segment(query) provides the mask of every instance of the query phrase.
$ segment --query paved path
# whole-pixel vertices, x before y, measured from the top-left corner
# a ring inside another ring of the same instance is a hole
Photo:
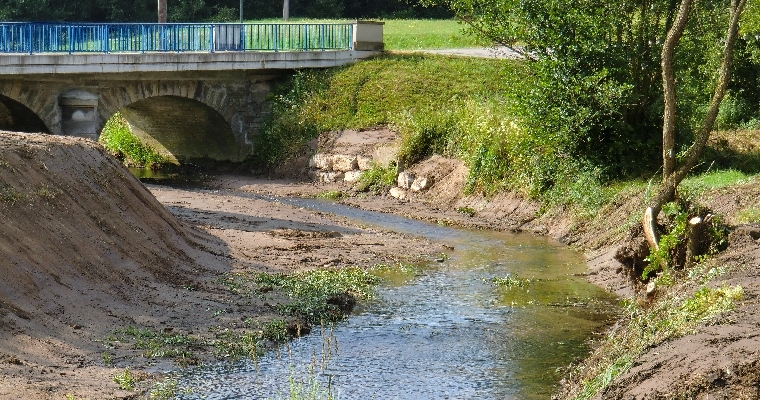
[[[393,51],[399,53],[418,53],[435,54],[482,58],[499,59],[522,59],[524,57],[518,53],[504,46],[497,46],[499,47],[477,48],[443,49],[431,49],[407,51]]]

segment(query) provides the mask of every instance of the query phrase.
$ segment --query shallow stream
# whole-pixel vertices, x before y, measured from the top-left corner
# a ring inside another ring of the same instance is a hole
[[[452,228],[315,200],[268,198],[269,200],[341,215],[362,224],[425,237],[452,247],[439,261],[420,266],[412,273],[399,271],[385,274],[376,299],[358,307],[348,320],[320,333],[318,328],[312,333],[258,359],[214,365],[193,370],[180,379],[184,399],[287,399],[298,382],[304,382],[305,390],[318,385],[326,391],[328,387],[335,399],[548,399],[562,375],[560,369],[587,353],[586,341],[615,313],[616,301],[613,296],[590,284],[581,275],[587,270],[582,255],[549,239],[530,235]],[[523,280],[524,285],[508,288],[495,285],[490,280],[509,276]]]

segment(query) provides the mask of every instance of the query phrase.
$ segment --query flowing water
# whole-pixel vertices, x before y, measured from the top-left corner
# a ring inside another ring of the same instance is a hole
[[[294,382],[305,382],[306,388],[318,385],[338,399],[548,399],[562,375],[559,370],[587,352],[586,343],[594,331],[600,328],[615,310],[615,299],[580,276],[586,269],[582,255],[546,238],[529,235],[451,228],[314,200],[269,198],[269,200],[341,215],[363,224],[426,237],[453,247],[440,261],[420,266],[411,273],[396,270],[385,274],[376,299],[358,307],[348,320],[322,332],[312,333],[258,359],[214,365],[192,370],[180,378],[184,399],[269,399],[288,398]],[[508,276],[528,280],[524,285],[510,288],[494,285],[490,280]]]

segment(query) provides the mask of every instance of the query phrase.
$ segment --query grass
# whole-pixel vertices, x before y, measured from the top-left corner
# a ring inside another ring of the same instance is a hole
[[[358,181],[357,190],[361,192],[370,191],[376,194],[379,194],[388,190],[396,184],[397,174],[397,168],[394,164],[387,167],[383,167],[379,165],[375,165],[368,170],[363,172]]]
[[[156,169],[165,164],[170,163],[168,159],[149,146],[143,143],[130,132],[129,126],[126,120],[120,113],[115,113],[106,123],[98,140],[108,151],[124,161],[129,166]]]
[[[413,50],[438,49],[488,47],[489,43],[463,32],[465,26],[455,20],[424,20],[390,19],[384,21],[384,42],[387,50]]]
[[[118,384],[120,389],[129,391],[133,391],[138,381],[132,374],[128,368],[123,371],[118,373],[113,376],[113,381]]]
[[[687,279],[663,298],[656,301],[652,306],[644,308],[635,301],[631,300],[627,302],[626,326],[610,332],[592,356],[572,373],[572,380],[578,382],[568,397],[578,400],[583,400],[592,398],[617,377],[629,370],[637,358],[648,349],[668,341],[694,332],[699,325],[714,323],[719,315],[734,308],[735,303],[743,298],[743,290],[741,286],[710,288],[707,284],[710,280],[727,272],[727,268],[710,268],[703,271],[696,269],[689,272]]]

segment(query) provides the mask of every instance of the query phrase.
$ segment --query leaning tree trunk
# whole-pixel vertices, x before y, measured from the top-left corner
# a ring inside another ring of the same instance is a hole
[[[676,112],[675,105],[675,76],[673,66],[673,52],[683,32],[687,20],[692,0],[683,0],[674,24],[670,30],[663,46],[662,55],[663,87],[665,98],[663,137],[663,181],[657,193],[645,211],[642,220],[642,225],[647,242],[652,249],[658,249],[658,237],[656,229],[656,219],[664,204],[675,199],[676,188],[696,164],[710,136],[713,127],[730,78],[730,68],[732,63],[734,47],[738,31],[739,19],[747,0],[731,0],[730,15],[718,81],[706,115],[693,143],[685,153],[683,163],[676,169],[673,155],[674,143],[674,124]]]

